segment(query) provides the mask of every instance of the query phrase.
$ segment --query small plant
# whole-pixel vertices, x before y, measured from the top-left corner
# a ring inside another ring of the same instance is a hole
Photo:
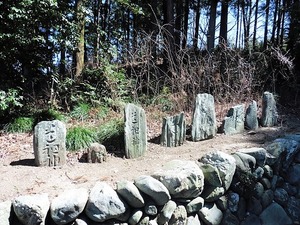
[[[30,117],[19,117],[15,119],[10,123],[8,124],[5,130],[8,132],[15,133],[22,133],[31,132],[33,128],[34,124],[34,118]]]
[[[123,120],[119,119],[113,119],[115,120],[110,120],[110,121],[99,126],[97,130],[97,138],[100,143],[113,139],[113,138],[118,136],[123,135],[124,131],[124,124]]]
[[[15,89],[9,89],[7,92],[2,90],[0,90],[0,116],[5,113],[4,112],[8,111],[12,111],[15,107],[21,107],[24,105],[21,103],[23,99],[23,96],[19,95],[19,91]]]
[[[85,120],[89,117],[89,113],[91,109],[91,106],[89,104],[85,103],[79,103],[79,104],[75,106],[73,110],[71,111],[70,116],[75,119],[80,120]]]
[[[72,151],[74,151],[89,147],[91,143],[96,142],[96,136],[97,138],[96,132],[92,129],[84,127],[73,127],[67,131],[66,142],[66,144],[67,150]]]
[[[35,116],[35,124],[42,121],[47,121],[56,120],[65,121],[65,117],[59,112],[53,109],[46,109],[48,110],[44,110],[36,112],[34,118]]]

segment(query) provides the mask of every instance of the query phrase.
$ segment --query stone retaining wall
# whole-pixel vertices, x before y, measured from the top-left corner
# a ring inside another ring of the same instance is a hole
[[[165,166],[151,176],[140,176],[132,182],[128,181],[118,181],[116,190],[104,182],[99,182],[90,190],[83,189],[67,190],[54,199],[48,199],[48,194],[41,194],[18,197],[10,201],[0,203],[0,225],[36,224],[57,225],[69,224],[76,225],[113,224],[162,224],[215,225],[219,224],[228,225],[276,225],[299,224],[300,218],[300,157],[299,148],[300,134],[287,136],[277,139],[265,148],[256,148],[242,149],[231,155],[221,152],[212,152],[194,161],[186,161],[176,160],[168,162]]]

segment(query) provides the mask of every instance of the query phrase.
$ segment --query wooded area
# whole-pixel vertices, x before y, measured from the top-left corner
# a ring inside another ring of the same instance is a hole
[[[205,92],[210,93],[219,101],[230,101],[239,100],[269,91],[288,97],[293,103],[297,102],[297,93],[300,75],[300,0],[210,0],[148,0],[75,0],[1,0],[0,8],[0,116],[16,114],[41,107],[68,110],[80,102],[86,102],[90,104],[107,104],[114,107],[119,101],[133,101],[147,104],[153,102],[155,97],[170,94],[175,98],[184,100],[184,107],[190,107],[196,95]]]

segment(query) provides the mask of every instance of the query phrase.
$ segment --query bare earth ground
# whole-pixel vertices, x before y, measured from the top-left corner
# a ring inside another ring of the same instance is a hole
[[[167,162],[174,159],[189,160],[197,160],[206,153],[217,150],[230,153],[242,148],[257,147],[263,147],[276,138],[288,133],[293,133],[300,132],[300,120],[294,116],[285,116],[281,118],[280,126],[269,128],[259,128],[255,133],[246,131],[244,133],[230,136],[219,134],[213,139],[197,142],[186,141],[182,146],[173,148],[163,147],[156,143],[148,142],[148,149],[145,156],[137,159],[128,159],[117,157],[112,154],[110,154],[106,162],[99,164],[91,164],[78,162],[76,153],[68,154],[68,161],[66,165],[57,168],[41,167],[34,166],[34,158],[32,140],[32,134],[10,134],[0,133],[0,201],[11,200],[19,195],[47,193],[51,199],[64,190],[72,188],[84,187],[90,189],[94,186],[97,181],[104,181],[115,187],[116,182],[123,179],[132,180],[141,175],[149,175],[158,170]],[[160,124],[155,124],[148,130],[148,135],[153,137],[160,132]]]

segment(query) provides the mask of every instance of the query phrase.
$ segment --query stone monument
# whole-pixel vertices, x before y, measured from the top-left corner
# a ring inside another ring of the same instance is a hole
[[[162,130],[161,139],[161,145],[169,147],[174,147],[182,145],[185,140],[186,134],[186,128],[185,117],[183,111],[179,114],[171,117],[165,117],[163,120]]]
[[[276,102],[272,93],[268,92],[264,92],[262,99],[262,113],[261,122],[263,127],[269,127],[277,125],[278,115],[276,104]]]
[[[193,115],[192,128],[192,140],[194,141],[198,141],[207,139],[212,138],[216,135],[217,129],[217,124],[215,110],[214,99],[212,95],[205,93],[201,94],[198,94],[196,98],[196,102],[194,111]]]
[[[224,120],[223,129],[224,133],[227,135],[235,134],[243,132],[244,130],[245,115],[244,108],[244,104],[243,104],[232,107],[230,110],[229,110],[227,115]]]
[[[66,130],[65,126],[63,122],[56,120],[52,121],[44,121],[40,122],[35,126],[34,131],[33,140],[34,144],[34,148],[35,164],[38,166],[60,166],[66,163]]]
[[[250,103],[246,111],[245,123],[245,127],[250,130],[254,130],[258,129],[258,125],[257,112],[257,105],[256,101],[253,100],[251,104]]]
[[[136,158],[144,155],[146,151],[147,147],[147,145],[146,118],[144,109],[133,104],[130,103],[125,106],[125,134],[124,132],[125,138],[125,154],[126,158]]]

